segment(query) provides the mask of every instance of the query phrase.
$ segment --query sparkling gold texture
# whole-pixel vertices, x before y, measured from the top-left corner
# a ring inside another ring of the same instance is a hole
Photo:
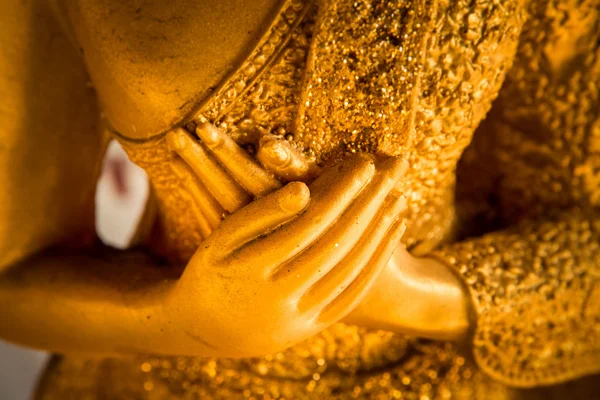
[[[177,157],[166,136],[185,127],[191,136],[207,122],[221,129],[252,154],[273,135],[321,167],[355,152],[404,157],[409,166],[396,188],[407,199],[405,243],[414,255],[431,255],[456,271],[471,295],[477,320],[472,337],[460,344],[426,340],[339,323],[284,351],[261,357],[237,359],[143,356],[114,359],[91,359],[69,355],[54,359],[40,386],[39,399],[312,398],[451,399],[600,399],[597,377],[577,378],[600,371],[600,223],[598,219],[600,155],[600,21],[598,0],[416,1],[293,1],[253,3],[244,19],[244,1],[199,5],[217,14],[210,21],[193,5],[171,8],[167,18],[144,23],[145,8],[99,1],[58,7],[82,50],[108,122],[132,160],[147,170],[157,202],[158,216],[151,247],[175,263],[187,262],[209,232],[228,214],[222,206],[211,225],[201,226],[197,195],[186,182],[195,182],[193,171],[174,167]],[[215,53],[225,32],[237,38],[220,59]],[[223,6],[232,12],[232,28],[221,26]],[[197,35],[193,27],[204,23],[214,35]],[[131,15],[142,15],[130,25]],[[550,388],[522,389],[553,384]]]

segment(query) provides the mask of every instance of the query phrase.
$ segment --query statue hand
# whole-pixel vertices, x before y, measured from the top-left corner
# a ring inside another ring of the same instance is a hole
[[[187,190],[193,198],[199,212],[197,216],[202,236],[206,239],[221,222],[224,216],[237,210],[249,203],[255,198],[263,196],[281,187],[281,182],[270,173],[259,165],[227,135],[209,123],[199,123],[195,131],[201,142],[184,128],[177,128],[167,134],[167,144],[176,155],[171,162],[171,167],[183,182]]]
[[[343,321],[376,329],[382,329],[440,339],[452,339],[461,337],[469,327],[469,297],[461,282],[446,266],[429,259],[419,259],[409,254],[402,244],[398,244],[394,254],[360,304]],[[277,189],[281,185],[270,173],[287,181],[296,180],[308,182],[319,172],[313,161],[295,149],[285,140],[272,136],[263,136],[256,156],[265,169],[252,160],[228,135],[210,124],[200,124],[195,131],[205,145],[202,145],[184,130],[176,131],[170,141],[172,148],[186,160],[199,177],[206,177],[202,180],[190,180],[188,188],[192,191],[203,184],[212,188],[217,193],[242,193],[233,196],[238,198],[237,207],[229,207],[230,212],[247,203],[252,196],[259,196]],[[202,196],[196,196],[198,205],[213,197],[205,190]],[[235,192],[227,187],[237,187],[230,182],[237,182],[250,189]],[[211,151],[222,163],[207,160]],[[218,214],[212,227],[208,233],[220,223],[220,214]],[[225,211],[217,202],[221,214]]]
[[[295,149],[285,140],[272,136],[264,136],[260,142],[257,157],[265,168],[260,165],[228,135],[209,123],[199,123],[195,128],[196,138],[184,128],[177,128],[167,134],[167,143],[175,156],[171,161],[171,167],[182,181],[197,206],[197,218],[202,236],[206,238],[220,224],[223,217],[249,203],[255,198],[263,196],[281,187],[281,183],[276,177],[288,182],[295,181],[307,182],[313,179],[318,171],[314,161]]]
[[[396,219],[405,206],[404,200],[392,192],[404,169],[404,163],[398,159],[373,160],[365,157],[354,157],[338,165],[325,169],[318,179],[308,187],[297,181],[255,201],[229,216],[202,244],[188,265],[174,292],[173,312],[181,313],[194,323],[189,334],[220,346],[222,351],[233,356],[258,355],[280,350],[311,336],[347,315],[362,299],[388,261],[404,230],[403,224]]]
[[[369,328],[395,331],[395,332],[437,339],[459,339],[464,337],[473,323],[470,319],[470,295],[460,279],[446,266],[432,259],[418,258],[411,255],[402,244],[398,243],[394,254],[361,302],[343,321]],[[263,138],[257,156],[265,168],[286,179],[292,178],[305,181],[316,174],[316,168],[310,160],[290,146],[287,141],[272,136]]]

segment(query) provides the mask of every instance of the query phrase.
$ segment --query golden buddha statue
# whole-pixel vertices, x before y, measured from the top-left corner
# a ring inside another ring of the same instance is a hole
[[[133,1],[96,0],[4,2],[0,15],[0,85],[4,94],[1,122],[0,336],[8,341],[57,352],[36,393],[38,399],[313,398],[487,399],[600,398],[600,311],[600,4],[597,0],[483,1],[476,2],[307,0]],[[133,161],[148,172],[153,198],[131,250],[111,250],[96,241],[93,224],[93,192],[104,150],[109,139],[117,139]]]

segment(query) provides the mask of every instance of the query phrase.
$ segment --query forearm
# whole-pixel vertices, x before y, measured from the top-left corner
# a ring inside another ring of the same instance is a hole
[[[189,337],[185,333],[187,324],[191,321],[198,322],[197,318],[191,317],[186,321],[179,321],[169,309],[176,302],[172,297],[172,290],[177,278],[170,269],[157,267],[143,254],[130,252],[118,255],[115,251],[110,250],[95,258],[82,253],[70,253],[55,251],[38,255],[0,274],[0,337],[18,344],[56,352],[77,352],[111,354],[155,353],[213,355],[215,351],[200,341]]]
[[[473,344],[475,359],[488,374],[510,385],[521,386],[532,386],[555,383],[600,371],[600,332],[597,328],[600,317],[600,245],[600,220],[596,213],[572,210],[553,220],[543,221],[526,221],[513,228],[446,246],[435,252],[435,256],[459,273],[470,290],[477,321]]]

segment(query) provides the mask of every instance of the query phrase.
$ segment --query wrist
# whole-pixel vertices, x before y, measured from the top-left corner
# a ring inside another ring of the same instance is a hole
[[[428,310],[427,320],[435,330],[439,331],[442,339],[459,340],[467,335],[472,325],[472,302],[469,290],[461,278],[446,264],[434,258],[424,257],[414,259],[414,275],[410,275],[418,282],[425,284],[430,283],[430,288],[424,294],[430,301],[426,302]]]
[[[404,251],[397,251],[361,304],[343,321],[375,329],[384,329],[400,333],[443,340],[458,340],[465,337],[471,326],[470,297],[467,289],[460,279],[448,266],[433,258],[417,258]]]

